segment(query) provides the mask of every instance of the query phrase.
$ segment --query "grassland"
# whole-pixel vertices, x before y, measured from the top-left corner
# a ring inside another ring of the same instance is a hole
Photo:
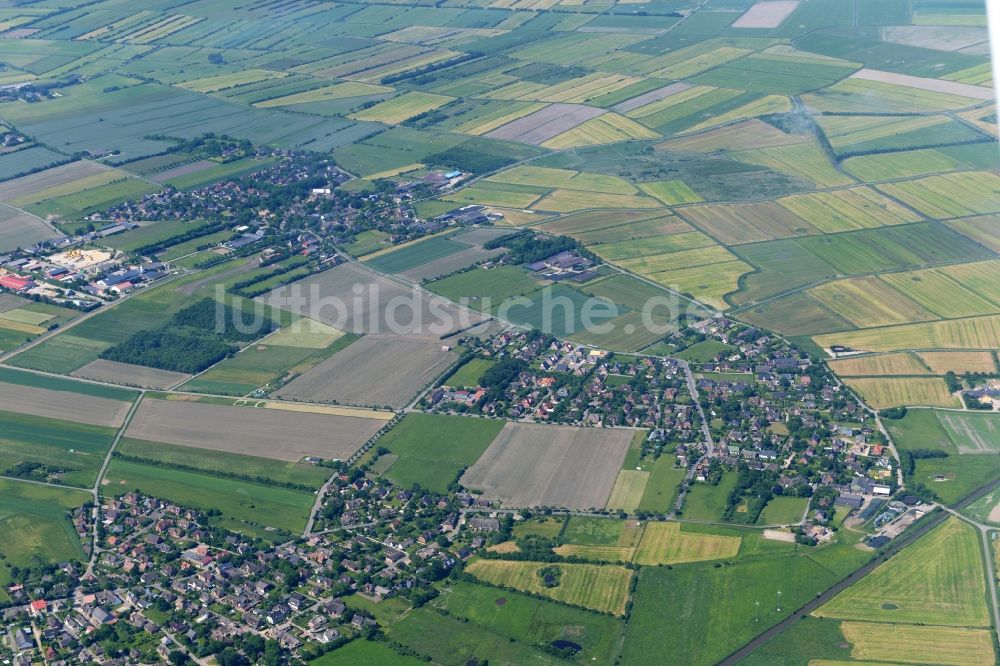
[[[309,662],[315,666],[366,666],[379,663],[392,663],[401,666],[419,666],[425,662],[413,656],[399,654],[382,643],[361,639],[350,642],[334,651],[329,652]]]
[[[378,446],[386,448],[400,458],[386,471],[386,476],[399,486],[408,488],[416,484],[435,492],[444,492],[455,481],[462,470],[476,461],[491,443],[503,427],[503,421],[427,414],[409,414],[378,441]]]
[[[474,358],[460,367],[455,373],[451,375],[445,383],[450,386],[459,387],[466,387],[470,388],[478,386],[483,374],[496,364],[492,361],[485,359]]]
[[[684,531],[678,522],[651,522],[646,525],[640,542],[634,556],[634,562],[643,565],[674,564],[730,558],[736,556],[740,549],[741,541],[740,537],[718,535]]]
[[[637,509],[644,512],[664,514],[671,510],[680,485],[685,478],[686,470],[676,467],[676,460],[674,456],[667,454],[662,454],[654,463],[651,470]]]
[[[633,572],[622,566],[581,564],[557,564],[561,572],[559,585],[555,587],[545,587],[538,572],[547,566],[543,563],[518,561],[484,560],[475,560],[466,565],[466,572],[487,583],[540,595],[572,605],[618,615],[623,614],[628,595],[629,585]]]
[[[719,521],[726,506],[726,502],[730,493],[736,484],[736,476],[732,474],[725,474],[718,485],[713,485],[702,483],[694,483],[686,496],[683,511],[683,516],[690,519],[708,521]]]
[[[765,506],[758,519],[758,524],[765,525],[780,525],[797,524],[802,520],[808,503],[808,499],[786,496],[776,496]]]
[[[49,487],[2,479],[0,483],[0,554],[7,563],[16,566],[29,566],[37,559],[44,563],[53,563],[70,560],[83,561],[84,554],[77,534],[68,517],[69,512],[92,500],[90,495],[81,491]]]
[[[955,517],[950,519],[899,553],[816,611],[819,616],[852,620],[928,624],[959,627],[987,627],[990,622],[986,605],[985,574],[977,532]]]

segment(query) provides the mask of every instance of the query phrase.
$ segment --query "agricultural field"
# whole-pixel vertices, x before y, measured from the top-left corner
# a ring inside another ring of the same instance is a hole
[[[943,379],[928,377],[909,377],[905,378],[887,377],[878,378],[848,378],[844,382],[854,390],[874,409],[881,409],[909,405],[920,405],[942,407],[960,407],[960,400],[950,393]]]
[[[981,627],[990,625],[986,604],[985,573],[978,536],[974,529],[953,516],[910,547],[905,549],[817,610],[815,614],[822,617],[854,620],[925,624],[958,627]]]
[[[396,458],[388,468],[380,473],[402,487],[410,487],[417,483],[423,488],[436,492],[445,492],[463,469],[476,462],[505,425],[500,421],[415,413],[406,416],[378,440],[377,446],[386,448]]]
[[[632,438],[631,432],[620,430],[597,430],[569,427],[514,423],[507,423],[476,463],[461,476],[462,486],[483,492],[485,496],[512,507],[552,506],[585,509],[605,507]]]
[[[83,561],[84,555],[79,538],[69,519],[69,512],[93,500],[89,494],[81,491],[42,486],[11,480],[0,480],[0,553],[5,561],[14,566],[28,566],[35,557],[47,563],[54,563],[68,560]]]
[[[280,461],[295,462],[307,456],[329,459],[346,459],[364,444],[382,425],[384,421],[369,418],[331,415],[247,406],[235,407],[181,400],[148,399],[143,401],[126,430],[127,436],[138,439],[269,458]]]
[[[561,573],[559,585],[555,587],[544,587],[539,570],[545,568],[544,563],[516,561],[476,560],[467,565],[465,571],[478,579],[490,584],[540,595],[572,605],[618,615],[623,613],[633,572],[621,566],[581,564],[556,564]]]

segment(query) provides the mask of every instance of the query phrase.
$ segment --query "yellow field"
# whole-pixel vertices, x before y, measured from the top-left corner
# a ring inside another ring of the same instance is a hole
[[[415,91],[411,91],[400,96],[387,100],[349,116],[357,120],[363,120],[388,124],[398,124],[412,117],[437,108],[451,101],[451,97]]]
[[[615,209],[620,208],[649,209],[662,207],[660,203],[654,199],[646,196],[609,194],[562,189],[557,189],[537,202],[536,209],[558,212],[569,212],[590,209]]]
[[[637,509],[650,475],[649,472],[634,470],[624,470],[620,471],[605,508],[616,510],[621,509],[630,513]]]
[[[616,263],[637,273],[648,275],[667,270],[691,268],[709,264],[717,264],[735,260],[737,258],[720,245],[711,245],[706,247],[700,247],[661,254],[616,260]]]
[[[911,352],[897,352],[887,354],[871,355],[833,360],[828,362],[829,367],[841,377],[862,376],[905,376],[939,374],[943,373],[933,373]]]
[[[394,88],[352,81],[333,85],[263,101],[253,105],[260,108],[279,107],[307,103],[392,92]]]
[[[651,196],[655,197],[667,205],[672,205],[688,203],[695,203],[703,201],[702,197],[693,190],[682,180],[666,180],[641,183],[639,186],[642,191]]]
[[[952,278],[966,288],[980,294],[994,303],[1000,304],[1000,260],[990,260],[940,267],[939,272]]]
[[[286,72],[277,72],[259,69],[249,69],[243,71],[212,76],[196,79],[178,84],[179,86],[196,92],[205,93],[215,92],[242,85],[280,78],[288,76]]]
[[[0,329],[33,335],[40,335],[48,329],[31,324],[4,318],[0,318]]]
[[[883,352],[912,349],[1000,349],[1000,315],[987,316],[901,325],[873,329],[835,333],[814,336],[814,341],[822,347],[840,344],[859,350]]]
[[[672,522],[648,522],[634,556],[634,563],[645,565],[672,564],[729,558],[737,556],[741,543],[741,537],[725,536],[682,531],[680,523]]]
[[[723,263],[659,272],[646,277],[651,280],[668,288],[675,289],[682,293],[688,293],[702,302],[720,309],[726,309],[729,305],[723,300],[724,295],[737,290],[740,276],[751,271],[752,267],[741,261],[728,261]]]
[[[444,200],[467,204],[477,204],[525,209],[530,207],[539,198],[538,194],[523,192],[494,190],[477,187],[473,185],[443,197]]]
[[[778,204],[806,221],[812,226],[824,233],[833,233],[880,226],[901,224],[921,220],[920,216],[867,187],[860,187],[828,192],[822,192],[784,197],[777,200]]]
[[[820,187],[830,187],[853,184],[853,180],[835,169],[829,161],[824,151],[814,142],[786,146],[734,152],[733,157],[738,160],[767,167],[782,173],[810,180]]]
[[[521,165],[489,177],[485,180],[502,183],[579,190],[599,193],[633,195],[639,191],[627,181],[615,176],[561,169]]]
[[[848,78],[833,85],[818,93],[803,94],[802,101],[809,106],[825,112],[872,113],[896,112],[907,113],[945,110],[962,108],[978,103],[976,100],[946,93],[928,91],[906,86],[882,83],[854,78]]]
[[[968,352],[920,352],[918,355],[922,361],[928,365],[935,374],[943,374],[950,371],[958,374],[969,373],[995,373],[997,369],[993,352],[985,351],[972,351]]]
[[[981,277],[966,284],[941,270],[934,269],[885,274],[880,279],[925,308],[943,318],[953,318],[1000,313],[1000,306],[977,293],[972,289],[983,279]],[[974,275],[986,276],[984,272],[970,265],[968,269]]]
[[[339,416],[389,421],[396,416],[395,412],[370,410],[362,408],[346,407],[312,404],[278,402],[270,401],[266,403],[265,408],[278,410],[308,413],[315,413]]]
[[[570,604],[618,615],[623,615],[633,572],[623,566],[579,564],[567,564],[549,565],[545,563],[533,562],[489,560],[475,560],[466,565],[465,572],[489,583],[541,595]],[[537,571],[547,566],[557,566],[562,572],[559,586],[546,589]]]
[[[817,235],[821,232],[773,200],[764,202],[740,204],[711,204],[686,207],[677,211],[681,215],[698,227],[727,245],[733,245],[805,235]]]
[[[612,113],[607,113],[591,119],[572,129],[542,143],[544,147],[556,150],[640,139],[649,139],[661,136],[654,131],[626,117]]]
[[[809,294],[822,302],[849,321],[862,328],[934,320],[935,316],[926,311],[913,301],[872,275],[833,281],[808,290]]]
[[[583,103],[589,100],[642,81],[641,78],[619,74],[606,74],[594,73],[579,78],[548,86],[531,96],[530,99],[547,102],[574,103]]]
[[[949,517],[946,521],[888,560],[815,611],[814,615],[848,620],[913,623],[961,627],[987,627],[991,623],[986,600],[986,576],[977,530],[957,518]]]
[[[390,178],[394,176],[411,172],[424,167],[425,165],[421,163],[413,163],[389,169],[366,176],[366,180],[371,181],[387,178]]]
[[[816,122],[822,127],[831,145],[835,148],[877,139],[896,134],[932,127],[936,125],[949,123],[950,119],[943,115],[931,115],[911,117],[889,117],[841,116],[819,115]]]
[[[792,110],[792,103],[790,98],[782,95],[768,95],[738,108],[698,124],[685,130],[682,134],[688,134],[718,125],[775,113],[784,113]]]
[[[852,644],[851,658],[866,660],[874,660],[912,664],[929,664],[951,666],[987,666],[996,663],[991,631],[977,629],[854,622],[842,622],[840,628],[846,640]]]
[[[669,140],[657,145],[657,149],[700,152],[733,151],[748,150],[789,145],[809,142],[809,134],[787,134],[771,125],[759,120],[752,119],[693,136],[686,136]]]
[[[479,136],[487,133],[519,118],[544,108],[548,104],[540,103],[513,103],[502,110],[493,114],[481,115],[458,126],[453,130],[456,132]]]
[[[935,377],[909,377],[905,378],[846,378],[845,383],[858,392],[868,405],[874,409],[881,409],[899,406],[911,406],[915,405],[945,407],[961,407],[960,400],[950,394],[943,379]]]

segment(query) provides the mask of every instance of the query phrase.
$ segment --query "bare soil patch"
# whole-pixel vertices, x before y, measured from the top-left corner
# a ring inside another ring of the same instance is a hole
[[[131,403],[70,392],[51,390],[27,386],[0,383],[0,410],[94,425],[112,427],[122,425]]]
[[[745,13],[732,24],[733,28],[776,28],[796,9],[799,3],[795,0],[765,0],[756,3]]]
[[[499,139],[511,140],[538,145],[591,119],[604,114],[606,110],[580,105],[555,103],[528,115],[515,120],[490,132],[486,136]]]
[[[287,411],[224,406],[211,404],[151,399],[142,403],[130,423],[126,434],[133,438],[296,462],[306,456],[347,459],[385,423],[379,420]]]
[[[442,351],[442,342],[415,338],[370,335],[362,338],[310,370],[278,391],[276,397],[281,398],[371,406],[405,407],[416,394],[459,358],[454,352]]]
[[[632,110],[653,102],[661,100],[690,88],[691,84],[678,82],[643,94],[620,103],[613,107],[614,111],[621,113],[625,113]]]
[[[71,373],[74,376],[82,378],[136,387],[156,389],[165,389],[179,384],[191,378],[189,374],[158,369],[106,360],[98,359]]]
[[[909,87],[927,91],[943,93],[981,100],[993,100],[995,95],[993,89],[983,86],[909,75],[864,68],[853,74],[851,78]]]
[[[460,482],[466,487],[482,491],[485,497],[511,507],[553,506],[580,509],[600,508],[606,505],[632,437],[632,432],[624,429],[593,429],[520,423],[508,423],[477,462],[465,472]]]

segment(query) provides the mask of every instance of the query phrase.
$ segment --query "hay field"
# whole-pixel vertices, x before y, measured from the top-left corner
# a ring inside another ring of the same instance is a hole
[[[340,403],[367,406],[405,407],[415,395],[459,358],[454,352],[441,350],[441,342],[395,336],[367,335],[320,363],[277,391],[274,395],[282,399]]]
[[[610,209],[648,209],[659,208],[663,205],[653,198],[639,195],[625,195],[562,189],[556,189],[535,203],[534,207],[540,210],[564,213],[589,209],[605,208]]]
[[[940,268],[939,272],[953,279],[967,289],[980,294],[994,303],[1000,304],[1000,261],[992,260],[945,266]]]
[[[868,405],[874,409],[880,409],[899,406],[921,405],[943,407],[961,407],[960,400],[950,393],[943,379],[932,377],[914,377],[900,378],[888,377],[886,378],[848,378],[844,382],[859,393]]]
[[[236,407],[194,402],[148,399],[143,401],[127,428],[126,435],[132,438],[296,462],[307,456],[346,459],[385,423],[381,420],[336,416],[248,407]]]
[[[816,335],[813,339],[821,348],[841,344],[856,350],[883,352],[913,349],[1000,349],[1000,315],[988,316],[909,324],[854,331]]]
[[[379,103],[369,108],[350,115],[352,119],[390,124],[398,124],[415,116],[435,109],[455,99],[447,96],[415,91],[411,91],[400,96]]]
[[[99,381],[143,388],[164,389],[178,385],[191,378],[189,374],[158,369],[113,361],[98,359],[72,372],[71,376]]]
[[[846,172],[866,182],[871,182],[931,174],[938,174],[959,169],[964,166],[959,160],[938,150],[932,149],[922,149],[895,153],[884,153],[851,157],[841,162]]]
[[[937,418],[955,444],[960,454],[977,454],[1000,453],[1000,416],[990,413],[972,413],[945,412],[937,412]]]
[[[637,193],[637,188],[623,179],[615,176],[564,169],[521,165],[488,177],[485,181],[510,184],[549,188],[558,188],[598,193],[631,195]]]
[[[779,204],[824,234],[920,221],[920,216],[867,187],[859,187],[828,192],[822,192],[789,196],[776,200]]]
[[[638,186],[643,192],[658,199],[665,204],[671,205],[702,202],[703,198],[694,191],[682,180],[667,180],[642,183]]]
[[[828,361],[829,367],[841,377],[862,376],[902,376],[944,374],[930,371],[913,353],[907,352],[894,353],[851,357]]]
[[[20,384],[0,382],[0,405],[4,411],[37,416],[99,426],[114,427],[121,425],[130,407],[129,402],[62,390],[53,390]]]
[[[692,224],[727,245],[734,245],[800,236],[821,234],[819,230],[779,203],[774,201],[740,204],[711,204],[686,207],[676,211]]]
[[[624,429],[593,429],[508,422],[480,459],[464,473],[460,481],[465,487],[483,492],[483,496],[511,507],[552,506],[580,509],[603,508],[607,503],[632,438],[632,432]]]
[[[465,572],[485,582],[545,596],[566,603],[616,615],[623,615],[633,572],[625,567],[611,565],[567,564],[549,565],[537,562],[489,560],[476,560],[467,564]],[[561,570],[560,585],[550,588],[544,587],[538,571],[547,566],[557,566]]]
[[[932,320],[937,318],[912,300],[874,276],[865,276],[832,281],[808,290],[809,295],[819,300],[841,316],[861,328]]]
[[[641,500],[650,476],[649,472],[634,470],[621,470],[618,475],[605,508],[612,510],[620,509],[630,513],[637,509]]]
[[[909,664],[932,664],[944,666],[988,666],[997,662],[991,632],[986,630],[950,627],[939,627],[853,622],[844,622],[839,626],[844,637],[852,646],[851,655],[853,659],[898,662]]]
[[[607,113],[591,119],[542,143],[543,147],[558,150],[642,139],[650,139],[660,137],[658,133],[639,123],[626,117],[613,113]]]
[[[968,287],[957,279],[938,269],[926,269],[901,273],[892,273],[880,276],[880,279],[928,310],[943,318],[951,318],[1000,313],[1000,306],[973,291],[979,280],[969,281]]]
[[[951,516],[942,524],[894,556],[856,583],[840,593],[813,613],[817,616],[849,620],[914,623],[966,627],[987,627],[991,623],[986,602],[986,576],[978,536],[974,528]]]
[[[20,211],[4,204],[0,204],[0,251],[8,251],[20,248],[28,248],[40,242],[60,237],[60,234],[55,231],[40,218]]]
[[[943,374],[950,371],[958,374],[971,373],[982,373],[991,374],[997,371],[997,366],[993,351],[971,351],[969,352],[920,352],[917,356],[936,374]]]
[[[888,194],[897,198],[930,218],[939,219],[1000,212],[1000,175],[990,172],[962,172],[930,176],[913,180],[895,183],[879,184],[878,188]]]
[[[647,278],[661,285],[682,293],[689,293],[695,298],[708,305],[722,309],[729,307],[723,297],[727,294],[737,291],[739,287],[739,278],[753,269],[743,261],[725,261],[720,263],[663,271],[647,275]]]
[[[643,565],[674,564],[728,558],[738,555],[742,539],[737,536],[728,536],[682,531],[680,522],[650,522],[646,525],[633,559],[635,563]]]

